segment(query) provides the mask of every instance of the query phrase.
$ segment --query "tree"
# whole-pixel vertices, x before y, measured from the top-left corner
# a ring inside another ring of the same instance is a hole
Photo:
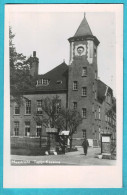
[[[13,43],[13,40],[15,36],[12,31],[12,29],[13,28],[9,27],[9,53],[10,71],[10,93],[11,101],[14,101],[18,103],[19,104],[21,104],[23,96],[25,91],[31,88],[34,88],[35,86],[35,78],[33,78],[30,74],[30,60],[25,58],[27,57],[25,56],[21,53],[17,53],[15,46]]]
[[[82,118],[80,114],[77,110],[71,109],[61,109],[60,114],[59,112],[59,117],[57,123],[58,121],[58,126],[62,128],[60,129],[64,129],[69,130],[70,144],[70,150],[72,147],[73,135],[77,130],[77,128],[82,121]]]
[[[43,129],[43,127],[47,128],[52,127],[50,128],[54,127],[58,129],[59,124],[58,123],[59,113],[58,115],[60,108],[60,100],[58,96],[56,96],[52,98],[46,97],[47,98],[42,98],[42,102],[41,111],[38,115],[37,111],[34,115],[34,119],[36,122],[37,123],[41,125],[42,127]],[[41,130],[40,135],[40,148],[41,146],[42,132],[42,128]]]
[[[106,116],[107,114],[108,121],[107,121],[109,126],[112,128],[112,136],[113,136],[111,144],[111,152],[112,154],[115,153],[116,147],[116,100],[114,97],[113,100],[112,105],[110,109],[106,111]]]

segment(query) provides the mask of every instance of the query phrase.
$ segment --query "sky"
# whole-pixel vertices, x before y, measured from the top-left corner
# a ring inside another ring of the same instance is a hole
[[[17,52],[22,53],[28,57],[33,54],[33,50],[37,52],[37,56],[39,59],[39,74],[43,74],[60,64],[65,60],[66,64],[69,64],[70,51],[68,39],[74,35],[82,20],[84,16],[83,12],[48,12],[27,12],[13,11],[9,16],[9,23],[12,27],[12,30],[15,35],[14,41],[16,48]],[[113,89],[115,96],[116,89],[115,85],[116,75],[115,66],[116,68],[116,53],[115,55],[116,45],[115,14],[112,12],[86,12],[86,18],[93,34],[93,35],[97,37],[101,44],[98,47],[98,76],[102,81]]]

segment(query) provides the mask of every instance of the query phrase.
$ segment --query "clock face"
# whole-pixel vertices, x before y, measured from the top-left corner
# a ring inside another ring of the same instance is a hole
[[[86,54],[86,45],[80,44],[81,45],[77,45],[75,48],[75,55],[77,56],[81,56]]]
[[[83,53],[84,49],[84,47],[83,46],[79,46],[77,49],[77,53],[80,55]]]

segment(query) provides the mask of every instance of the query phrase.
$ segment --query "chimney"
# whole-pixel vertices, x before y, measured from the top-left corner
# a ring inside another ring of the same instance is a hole
[[[39,60],[36,56],[36,51],[33,51],[33,55],[31,65],[30,72],[32,76],[37,76],[38,74],[38,72]]]
[[[36,57],[36,51],[33,51],[33,57]]]

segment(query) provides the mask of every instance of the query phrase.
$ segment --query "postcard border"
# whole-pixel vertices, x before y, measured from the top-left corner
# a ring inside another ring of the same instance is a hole
[[[74,194],[74,195],[78,193],[82,194],[87,193],[88,195],[91,194],[110,194],[112,195],[117,193],[122,195],[126,193],[127,187],[127,165],[126,167],[127,161],[127,146],[126,148],[127,140],[127,131],[126,133],[127,125],[126,121],[127,119],[127,114],[126,110],[127,100],[126,93],[127,95],[127,66],[127,58],[125,53],[127,52],[127,15],[125,15],[125,12],[127,12],[127,1],[125,0],[72,0],[64,0],[60,1],[56,0],[10,0],[12,1],[6,0],[1,0],[0,3],[0,19],[1,17],[2,21],[0,24],[0,77],[0,84],[1,82],[0,91],[0,107],[2,112],[0,112],[0,133],[2,136],[0,136],[0,193],[3,194],[8,194],[10,195],[15,193],[16,194],[21,193],[24,195],[29,193],[30,194],[50,194],[62,194],[66,195],[71,194],[69,193]],[[124,10],[124,41],[124,46],[123,55],[124,53],[123,80],[124,84],[123,89],[124,90],[123,97],[123,188],[117,189],[116,188],[112,189],[104,189],[98,188],[100,189],[81,188],[75,189],[71,188],[71,189],[64,188],[51,189],[53,188],[47,189],[20,189],[15,188],[9,189],[4,189],[3,187],[3,115],[4,111],[3,107],[4,103],[4,54],[4,8],[5,4],[36,4],[40,4],[38,3],[44,4],[60,4],[64,3],[69,4],[83,4],[81,3],[94,4],[98,3],[103,4],[109,4],[107,3],[114,4],[123,4]]]

